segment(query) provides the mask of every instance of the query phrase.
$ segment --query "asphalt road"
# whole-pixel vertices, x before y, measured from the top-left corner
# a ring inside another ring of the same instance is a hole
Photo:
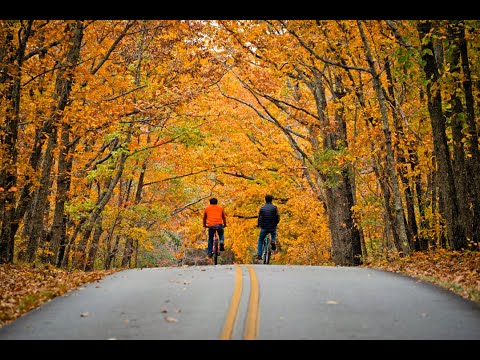
[[[265,265],[219,265],[125,270],[54,299],[0,329],[0,340],[17,339],[26,340],[217,340],[480,340],[480,306],[444,289],[400,275],[367,268]]]

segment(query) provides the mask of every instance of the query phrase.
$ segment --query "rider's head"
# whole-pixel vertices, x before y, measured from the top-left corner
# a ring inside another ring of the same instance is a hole
[[[219,201],[215,198],[211,198],[210,200],[210,204],[217,204],[218,202]]]
[[[273,196],[269,194],[268,193],[265,197],[265,202],[268,203],[272,203],[273,199]]]

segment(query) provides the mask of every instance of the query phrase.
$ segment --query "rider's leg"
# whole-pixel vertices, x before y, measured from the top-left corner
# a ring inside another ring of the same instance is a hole
[[[257,244],[257,256],[260,257],[262,256],[263,244],[263,240],[267,234],[269,232],[265,229],[261,228],[260,230],[258,239]]]
[[[218,230],[219,239],[220,247],[220,251],[224,251],[224,229],[222,225],[221,225]]]
[[[213,241],[214,234],[216,230],[214,228],[210,227],[208,229],[208,240],[207,255],[210,256],[212,255]]]
[[[270,231],[271,235],[271,247],[274,252],[276,249],[276,237],[277,239],[276,229],[274,229]]]
[[[218,231],[217,230],[219,237],[219,241],[220,243],[224,243],[224,230],[223,226],[219,226]]]

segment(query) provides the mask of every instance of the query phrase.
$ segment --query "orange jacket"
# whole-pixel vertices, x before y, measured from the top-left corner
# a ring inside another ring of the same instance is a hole
[[[217,204],[210,204],[205,208],[204,212],[203,221],[203,226],[206,227],[214,225],[223,224],[221,225],[226,226],[226,216],[223,207]]]

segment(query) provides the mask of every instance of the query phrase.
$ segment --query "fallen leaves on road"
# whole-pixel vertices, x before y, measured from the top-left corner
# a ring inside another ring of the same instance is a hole
[[[174,323],[178,322],[178,319],[174,318],[175,317],[170,317],[166,316],[165,319],[166,321],[170,323]]]
[[[54,298],[79,287],[83,284],[97,281],[106,276],[116,271],[114,270],[102,270],[89,272],[77,271],[71,272],[59,269],[53,266],[35,267],[27,265],[7,264],[2,264],[0,267],[0,327],[16,319],[25,313]]]

